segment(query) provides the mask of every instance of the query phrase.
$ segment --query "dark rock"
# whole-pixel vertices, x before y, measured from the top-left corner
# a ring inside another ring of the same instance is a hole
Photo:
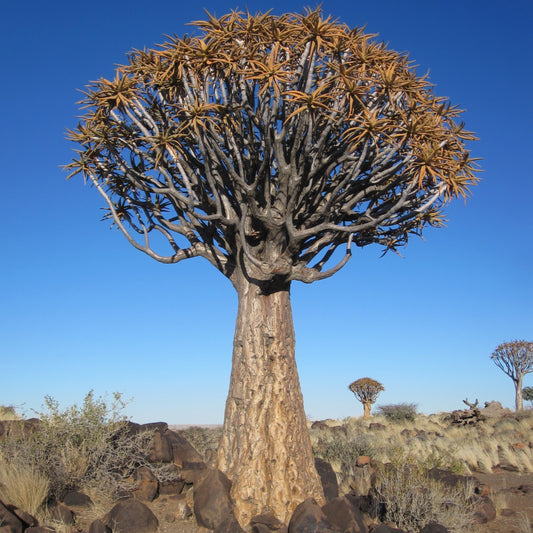
[[[288,526],[288,533],[334,533],[335,531],[332,525],[328,522],[324,513],[314,499],[309,498],[296,507]]]
[[[185,481],[182,479],[178,479],[176,480],[172,480],[168,481],[160,482],[159,487],[159,494],[161,495],[180,494],[185,486]]]
[[[165,434],[165,430],[157,429],[154,433],[148,459],[151,462],[164,462],[169,463],[173,461],[172,449],[171,445]]]
[[[34,433],[40,429],[40,420],[36,418],[32,418],[27,420],[14,420],[0,421],[0,438],[14,437],[19,438]]]
[[[14,506],[7,506],[8,509],[18,518],[23,522],[24,527],[34,527],[39,525],[38,520],[32,515],[23,510],[18,508]]]
[[[264,513],[251,518],[250,524],[252,527],[252,533],[267,533],[271,532],[280,533],[287,533],[287,525],[282,522],[276,517],[272,514],[268,513]]]
[[[474,517],[476,522],[480,524],[484,524],[495,519],[496,517],[496,510],[492,502],[489,497],[485,496],[481,498],[481,500],[475,507]]]
[[[380,423],[374,422],[376,423],[370,423],[369,426],[369,430],[374,431],[374,430],[378,431],[386,429],[386,426]]]
[[[159,527],[159,523],[156,517],[148,507],[143,503],[135,499],[127,499],[118,502],[104,518],[102,522],[115,533],[156,533]]]
[[[500,510],[500,512],[501,516],[508,517],[516,515],[516,512],[512,509],[508,508],[504,508]]]
[[[320,430],[329,430],[330,428],[326,422],[322,421],[316,421],[312,423],[311,428],[311,429]]]
[[[245,533],[237,521],[233,514],[229,515],[215,528],[213,533]]]
[[[352,506],[353,507],[358,510],[362,513],[370,513],[372,506],[372,499],[367,495],[361,495],[353,491],[345,496]]]
[[[25,533],[56,533],[54,529],[50,527],[46,526],[33,526],[25,530]]]
[[[176,432],[168,430],[164,433],[171,448],[174,463],[183,469],[205,469],[206,467],[202,457],[196,450],[187,440],[186,438]]]
[[[368,533],[368,529],[366,526],[360,511],[355,507],[351,503],[346,497],[339,497],[325,504],[322,509],[328,521],[334,526],[344,533]]]
[[[64,504],[70,508],[86,509],[90,508],[93,504],[91,498],[87,495],[81,492],[77,491],[69,491],[63,496],[62,501]]]
[[[145,466],[142,466],[135,471],[136,486],[133,492],[134,497],[142,501],[149,502],[153,501],[158,496],[158,480],[149,468]]]
[[[315,467],[320,477],[326,501],[329,501],[338,497],[338,483],[336,475],[333,469],[330,464],[326,461],[322,459],[317,457],[315,460]]]
[[[433,468],[428,471],[428,477],[449,487],[453,488],[459,485],[466,487],[469,484],[473,485],[474,489],[480,491],[481,483],[475,476],[463,476],[450,471],[436,468]]]
[[[0,525],[9,529],[5,531],[10,531],[10,533],[22,533],[24,529],[23,522],[16,516],[0,501]]]
[[[421,533],[449,533],[449,530],[445,527],[440,524],[436,523],[430,523],[425,526],[420,532]]]
[[[231,483],[229,480],[221,471],[212,469],[208,471],[200,483],[194,486],[194,514],[199,525],[214,530],[223,522],[233,515],[232,506],[230,497]]]
[[[394,528],[385,524],[380,524],[375,528],[371,530],[371,533],[405,533],[404,531],[400,529]]]
[[[92,522],[89,528],[89,532],[87,533],[111,533],[111,529],[108,528],[101,520],[97,519]]]
[[[165,422],[152,422],[154,423],[149,423],[141,424],[138,429],[139,432],[152,431],[152,432],[159,431],[163,432],[167,430],[169,425]]]

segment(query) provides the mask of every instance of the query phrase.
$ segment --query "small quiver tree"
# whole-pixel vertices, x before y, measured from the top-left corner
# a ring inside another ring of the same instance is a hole
[[[378,396],[384,389],[383,385],[377,381],[366,377],[355,381],[350,384],[349,388],[363,405],[364,409],[364,418],[370,418],[371,405],[374,404]]]
[[[527,374],[533,372],[533,342],[527,342],[523,340],[516,340],[509,342],[500,344],[494,351],[491,358],[498,368],[499,368],[512,379],[515,387],[515,406],[516,410],[523,410],[523,392],[522,387],[523,377]]]
[[[456,121],[462,112],[435,94],[427,78],[418,76],[407,56],[391,50],[360,29],[352,29],[322,14],[318,8],[301,14],[251,14],[237,12],[195,23],[199,35],[172,38],[154,50],[134,51],[112,80],[100,79],[89,85],[83,104],[86,114],[69,137],[81,147],[69,167],[71,175],[80,173],[103,195],[108,217],[133,246],[164,264],[202,256],[230,280],[239,296],[231,376],[217,465],[231,480],[238,521],[245,526],[253,515],[269,510],[285,522],[299,503],[310,497],[324,502],[320,478],[316,472],[295,361],[290,291],[293,280],[309,283],[332,276],[350,261],[353,246],[381,245],[386,252],[407,244],[410,235],[420,235],[424,227],[443,225],[442,209],[453,197],[465,197],[476,182],[474,162],[465,144],[475,137]]]
[[[530,402],[533,402],[533,387],[529,386],[528,387],[524,387],[523,392],[522,390],[523,400]]]

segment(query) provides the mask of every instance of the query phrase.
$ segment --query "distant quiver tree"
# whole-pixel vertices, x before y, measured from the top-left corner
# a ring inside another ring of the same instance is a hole
[[[533,387],[529,386],[528,387],[524,387],[522,391],[523,400],[531,402],[533,402]]]
[[[231,480],[238,521],[243,524],[267,507],[284,521],[301,501],[311,496],[323,502],[321,483],[315,469],[295,360],[290,288],[293,281],[309,283],[332,276],[350,260],[353,246],[381,245],[385,251],[395,250],[428,226],[443,226],[442,208],[451,198],[466,197],[476,181],[476,164],[465,145],[475,137],[456,121],[461,112],[445,99],[435,96],[427,78],[418,76],[406,55],[388,49],[371,36],[322,15],[319,9],[280,16],[234,12],[195,23],[197,36],[172,37],[154,50],[133,51],[113,79],[100,79],[88,85],[83,102],[85,115],[68,137],[79,145],[75,159],[67,166],[71,175],[82,174],[104,198],[108,217],[136,249],[165,264],[202,256],[231,281],[239,296],[231,378],[217,465]]]
[[[360,402],[363,404],[364,410],[364,418],[369,418],[372,404],[374,404],[379,394],[385,390],[383,385],[379,382],[370,378],[365,377],[352,382],[349,386],[349,388]]]
[[[511,378],[515,387],[515,406],[516,410],[523,410],[523,392],[522,388],[523,378],[526,374],[533,372],[533,342],[527,342],[523,340],[515,340],[513,341],[500,344],[492,353],[491,358],[498,368]]]

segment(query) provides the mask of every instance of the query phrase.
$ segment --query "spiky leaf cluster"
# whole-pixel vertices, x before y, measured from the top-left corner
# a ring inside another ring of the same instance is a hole
[[[349,388],[360,402],[364,404],[373,404],[381,392],[385,390],[384,386],[379,382],[370,378],[366,377],[365,378],[361,378],[353,382],[349,386]]]
[[[494,351],[491,356],[492,361],[506,374],[515,382],[525,375],[529,373],[533,372],[533,342],[528,342],[524,340],[516,340],[500,344]]]
[[[195,22],[199,35],[171,38],[154,50],[134,51],[112,80],[100,79],[88,86],[83,103],[86,113],[69,137],[81,146],[75,160],[68,165],[72,175],[82,173],[106,199],[107,214],[135,246],[161,262],[170,263],[202,255],[230,278],[237,267],[244,260],[256,278],[312,281],[330,276],[344,265],[350,256],[352,242],[361,247],[376,242],[389,251],[406,244],[410,234],[420,234],[425,225],[442,226],[442,207],[453,197],[466,197],[476,181],[475,164],[465,144],[476,137],[456,121],[462,112],[443,98],[435,96],[427,78],[418,76],[406,55],[391,50],[360,29],[352,29],[314,10],[280,16],[234,12],[218,18],[208,15],[208,20]],[[340,247],[345,250],[341,258],[333,253]]]

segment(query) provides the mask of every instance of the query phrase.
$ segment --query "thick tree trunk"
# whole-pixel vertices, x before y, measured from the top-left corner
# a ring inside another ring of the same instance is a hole
[[[523,410],[523,397],[522,388],[523,380],[523,376],[519,375],[516,379],[515,384],[516,391],[515,404],[516,411]]]
[[[270,510],[280,519],[287,522],[294,508],[308,497],[314,497],[319,503],[324,501],[321,483],[315,468],[295,359],[295,345],[289,287],[265,295],[257,285],[244,281],[238,285],[239,303],[234,343],[231,379],[225,412],[224,429],[218,453],[217,465],[232,481],[232,497],[235,503],[237,520],[245,527],[253,516]]]
[[[370,417],[371,408],[371,404],[367,402],[365,402],[364,404],[363,402],[364,410],[364,418],[366,419]]]

